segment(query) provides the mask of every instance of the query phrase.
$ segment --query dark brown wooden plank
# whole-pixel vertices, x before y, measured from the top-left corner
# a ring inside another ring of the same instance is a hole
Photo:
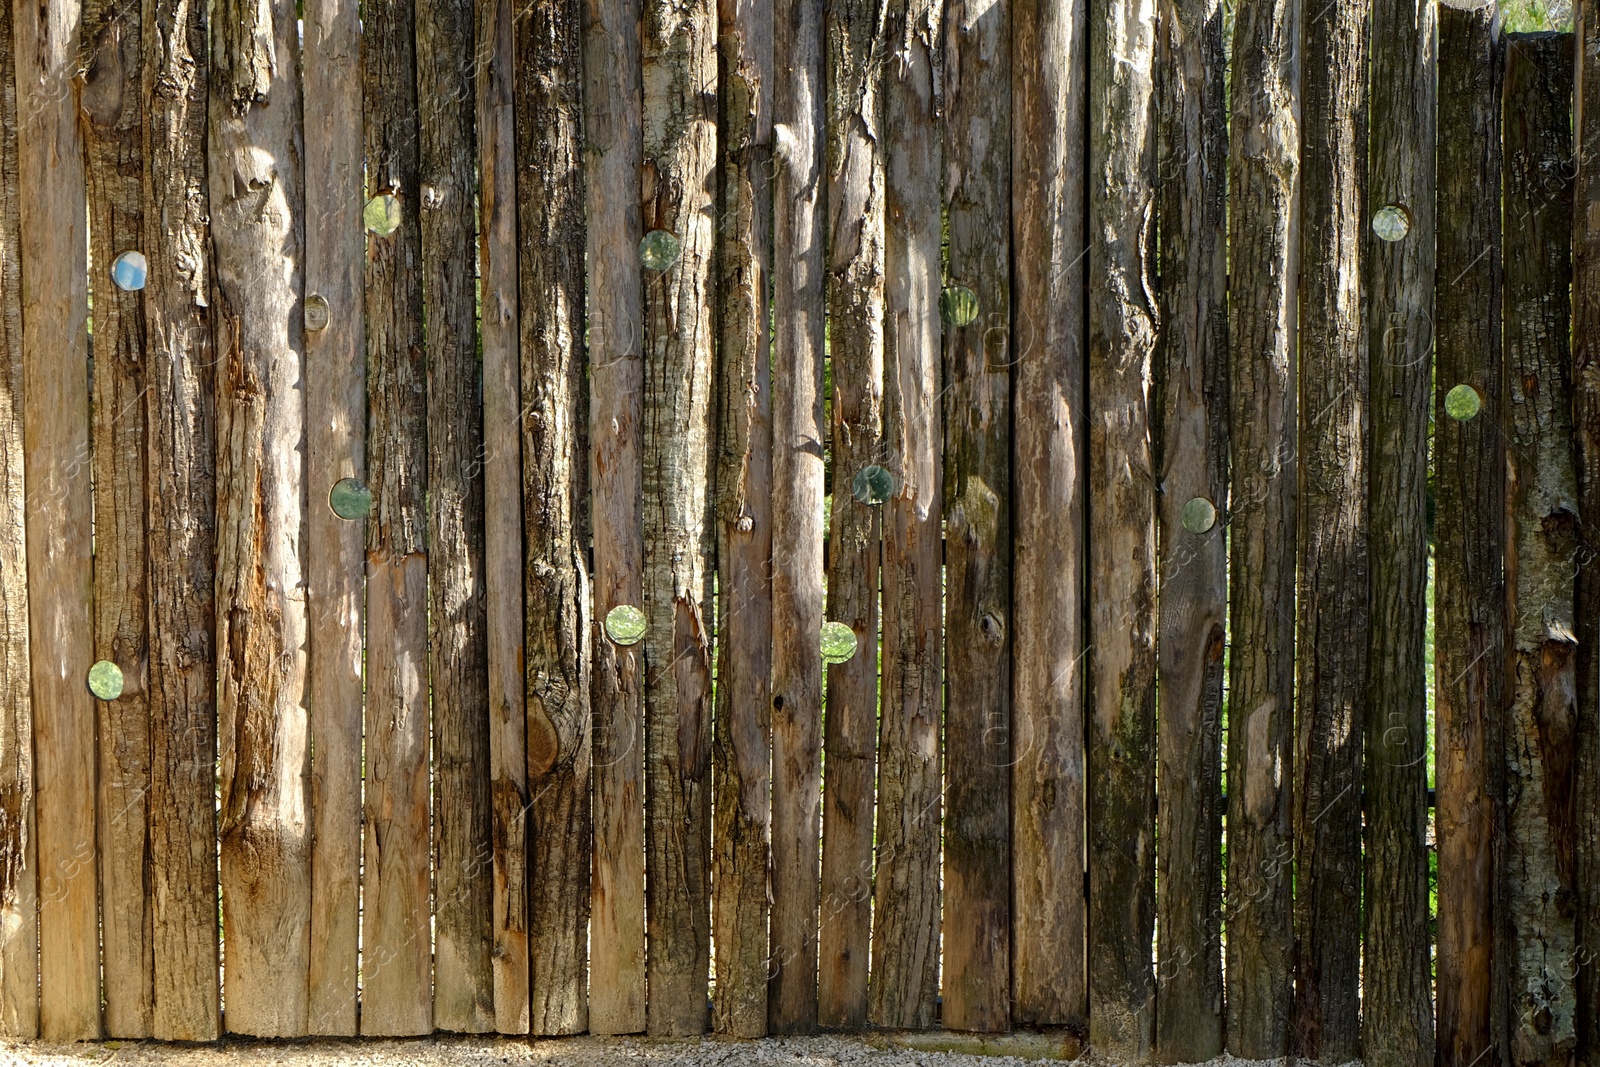
[[[869,1020],[878,1026],[925,1028],[935,1023],[939,957],[941,801],[942,797],[940,728],[943,704],[942,456],[940,298],[942,205],[940,191],[941,131],[936,119],[936,52],[942,7],[931,0],[889,0],[884,39],[902,59],[884,76],[885,255],[884,456],[895,487],[884,507],[882,580],[883,642],[874,912],[869,990]]]
[[[524,20],[517,80],[521,333],[527,678],[526,733],[531,838],[529,936],[532,1001],[530,1028],[535,1034],[576,1034],[587,1027],[585,981],[589,895],[590,660],[587,648],[589,593],[584,551],[587,540],[587,453],[584,351],[584,180],[581,168],[579,52],[582,44],[581,4],[568,2],[536,5]]]
[[[295,5],[289,0],[260,4],[230,0],[211,11],[212,74],[207,145],[211,230],[215,277],[212,305],[217,349],[217,606],[219,663],[220,869],[226,962],[224,993],[229,1031],[260,1036],[297,1036],[307,1033],[310,920],[310,824],[307,816],[308,730],[306,705],[305,468],[301,455],[305,411],[302,313],[303,175],[296,156],[301,142],[299,65],[267,58],[295,56],[299,40]]]
[[[1161,329],[1154,364],[1160,403],[1154,429],[1158,484],[1159,565],[1158,678],[1161,704],[1158,739],[1157,920],[1159,931],[1156,989],[1155,1056],[1161,1062],[1198,1062],[1217,1056],[1223,1045],[1221,918],[1221,738],[1227,589],[1225,528],[1219,520],[1228,508],[1229,392],[1226,303],[1226,183],[1227,139],[1223,25],[1219,0],[1173,0],[1158,13],[1156,60],[1162,75],[1158,88]]]
[[[770,300],[771,258],[771,99],[774,64],[772,6],[759,0],[726,0],[719,4],[721,201],[718,285],[718,411],[719,445],[716,491],[718,530],[718,683],[713,745],[713,939],[716,981],[712,1028],[733,1037],[758,1037],[766,1033],[768,961],[768,836],[770,823],[772,443]]]
[[[1511,1062],[1519,1065],[1567,1062],[1576,1049],[1576,993],[1570,980],[1575,951],[1574,783],[1577,721],[1573,598],[1577,543],[1577,489],[1571,404],[1568,283],[1571,276],[1572,37],[1555,33],[1507,35],[1503,91],[1504,299],[1505,422],[1508,445],[1506,584],[1512,646],[1505,742],[1507,783],[1506,906],[1510,938]]]
[[[819,950],[818,1021],[821,1026],[858,1029],[866,1022],[874,818],[875,747],[878,717],[878,592],[880,500],[857,487],[855,479],[881,459],[883,340],[883,162],[880,148],[882,44],[882,0],[833,0],[825,3],[826,44],[827,302],[829,351],[832,362],[832,493],[826,587],[828,620],[848,626],[857,643],[854,656],[827,666]]]
[[[942,1022],[949,1029],[996,1031],[1009,1030],[1011,890],[1010,872],[1011,656],[1011,377],[1009,240],[1011,112],[1009,0],[986,3],[955,0],[944,11],[945,197],[949,236],[947,278],[976,297],[977,313],[969,322],[959,309],[945,332],[945,488],[947,608],[946,776]]]

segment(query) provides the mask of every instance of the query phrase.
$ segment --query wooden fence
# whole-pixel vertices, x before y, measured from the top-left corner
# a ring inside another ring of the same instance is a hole
[[[1600,1062],[1600,387],[1600,17],[1586,0],[1574,34],[1500,35],[1493,12],[1384,0],[644,0],[16,0],[0,10],[0,1032],[55,1040],[465,1032],[755,1035],[827,1028],[1074,1029],[1105,1053],[1178,1062],[1217,1054],[1450,1067]]]

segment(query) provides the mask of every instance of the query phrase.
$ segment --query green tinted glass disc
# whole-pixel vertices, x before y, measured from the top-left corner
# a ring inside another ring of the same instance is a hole
[[[102,660],[93,664],[88,673],[88,688],[97,699],[108,701],[115,700],[122,694],[124,686],[123,672],[114,662]]]
[[[364,518],[372,508],[373,498],[370,488],[357,479],[346,478],[336,482],[330,493],[329,504],[334,513],[343,519],[352,520]]]
[[[836,621],[828,621],[822,626],[820,638],[821,652],[824,662],[828,664],[838,664],[846,662],[854,656],[857,650],[858,642],[852,629],[844,623]]]
[[[647,624],[645,614],[638,608],[631,605],[620,605],[610,610],[606,616],[605,627],[607,634],[614,643],[625,646],[632,645],[641,640],[645,633]]]

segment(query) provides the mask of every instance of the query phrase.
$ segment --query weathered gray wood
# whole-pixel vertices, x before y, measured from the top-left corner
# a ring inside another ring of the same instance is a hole
[[[772,869],[768,1026],[777,1033],[801,1033],[816,1027],[817,1018],[822,667],[819,640],[823,616],[823,403],[824,287],[823,0],[776,0],[773,23],[786,44],[774,86],[774,297],[775,311],[773,448]]]
[[[698,1034],[708,1027],[711,779],[713,519],[711,493],[713,433],[713,259],[715,251],[716,81],[716,12],[712,0],[649,0],[642,25],[644,143],[641,180],[646,232],[670,232],[680,243],[680,255],[662,270],[645,264],[645,354],[643,487],[646,702],[647,1023],[650,1034]]]
[[[818,1024],[857,1030],[866,1022],[874,818],[875,749],[878,715],[878,631],[879,507],[871,498],[859,499],[853,489],[857,473],[881,459],[883,344],[883,165],[881,147],[882,0],[825,0],[827,123],[826,295],[832,375],[832,487],[827,580],[827,618],[849,626],[858,643],[854,657],[827,667],[824,751],[827,772],[824,786],[819,935]]]
[[[610,642],[603,625],[615,607],[642,608],[642,593],[643,297],[640,260],[641,74],[639,26],[642,0],[586,0],[584,12],[586,246],[589,266],[590,472],[594,562],[593,663],[595,811],[591,935],[590,1031],[599,1034],[633,1033],[645,1029],[645,958],[643,648]]]
[[[713,936],[716,982],[712,1028],[734,1037],[758,1037],[766,1033],[768,960],[768,835],[770,823],[772,426],[770,307],[773,33],[772,6],[759,0],[727,0],[719,5],[721,201],[717,302],[719,451],[716,483],[718,584],[718,684],[713,746]]]
[[[942,798],[940,730],[943,704],[942,443],[940,317],[942,201],[940,191],[941,131],[937,119],[935,58],[942,7],[931,0],[888,0],[884,37],[891,54],[903,57],[884,74],[885,253],[884,455],[895,489],[884,506],[882,584],[883,637],[876,860],[868,1019],[874,1024],[898,1028],[931,1026],[935,1019],[939,957],[941,805]]]
[[[1154,915],[1155,737],[1155,475],[1151,449],[1149,380],[1155,348],[1157,308],[1153,305],[1155,185],[1158,141],[1152,67],[1156,41],[1154,10],[1121,0],[1110,0],[1090,6],[1090,48],[1089,211],[1088,402],[1091,413],[1087,462],[1090,708],[1087,734],[1088,822],[1089,1022],[1091,1043],[1115,1055],[1144,1057],[1151,1050],[1155,1007],[1151,947]]]
[[[1228,506],[1229,392],[1226,303],[1226,180],[1227,146],[1224,38],[1219,0],[1173,0],[1158,12],[1159,215],[1161,220],[1160,330],[1154,364],[1160,407],[1153,431],[1158,482],[1159,566],[1158,677],[1160,690],[1157,861],[1159,949],[1156,984],[1155,1058],[1164,1062],[1201,1062],[1221,1053],[1223,1042],[1221,831],[1221,738],[1227,586],[1225,528],[1184,518],[1191,501],[1201,499],[1225,516]]]
[[[304,7],[302,67],[307,99],[316,102],[312,120],[305,125],[306,190],[305,294],[327,301],[326,326],[304,331],[306,358],[307,606],[310,650],[308,683],[312,760],[311,950],[309,988],[309,1033],[353,1037],[357,1030],[357,959],[361,850],[363,678],[365,598],[364,520],[339,517],[330,506],[331,489],[343,478],[365,481],[366,398],[363,269],[366,254],[361,213],[364,199],[362,109],[359,5],[345,0],[310,0]]]
[[[1231,456],[1234,479],[1230,499],[1230,632],[1228,755],[1227,1044],[1240,1057],[1269,1058],[1287,1053],[1293,972],[1291,910],[1293,841],[1291,823],[1295,621],[1287,606],[1295,595],[1296,392],[1294,327],[1296,311],[1296,196],[1299,160],[1299,1],[1250,0],[1236,9],[1229,170]]]
[[[117,664],[125,680],[120,698],[97,702],[98,748],[96,791],[104,1027],[110,1037],[137,1038],[151,1035],[152,967],[147,859],[147,805],[150,787],[150,722],[148,700],[145,421],[146,355],[141,293],[117,287],[110,276],[119,253],[143,248],[144,129],[140,11],[109,0],[86,2],[80,29],[82,83],[80,103],[86,168],[92,299],[92,437],[94,497],[94,659]]]
[[[1510,929],[1511,1063],[1522,1065],[1568,1062],[1576,1048],[1576,993],[1570,980],[1575,951],[1574,784],[1577,720],[1573,599],[1578,540],[1569,346],[1572,185],[1572,39],[1570,34],[1511,35],[1506,38],[1503,100],[1504,290],[1505,432],[1508,442],[1506,585],[1512,645],[1506,728],[1508,831],[1506,846],[1507,921]]]
[[[0,672],[0,827],[0,1027],[0,1032],[11,1038],[34,1038],[38,1032],[38,911],[34,790],[33,706],[30,681],[24,444],[23,347],[19,187],[18,98],[12,4],[0,3]]]
[[[1009,225],[1011,136],[1010,3],[955,0],[945,8],[944,35],[945,199],[949,237],[947,280],[975,293],[979,314],[969,325],[952,324],[945,332],[945,489],[947,605],[946,776],[942,1022],[946,1028],[979,1031],[1009,1030],[1011,880],[1010,876],[1011,656],[1011,326]]]
[[[1085,404],[1085,171],[1087,163],[1087,26],[1085,0],[1020,0],[1013,10],[1012,228],[1015,311],[1014,518],[1015,522],[1012,813],[1014,904],[1012,919],[1013,1017],[1018,1024],[1083,1026],[1087,1016],[1084,794],[1086,409]]]
[[[362,7],[362,46],[367,195],[389,205],[390,221],[376,228],[369,222],[364,280],[368,377],[368,468],[374,504],[367,539],[367,661],[365,830],[363,868],[361,1033],[386,1036],[428,1033],[432,1028],[430,916],[427,487],[430,422],[427,409],[427,363],[424,351],[420,233],[421,197],[413,0],[385,0]]]
[[[514,80],[515,42],[511,0],[478,0],[476,18],[476,91],[479,152],[479,274],[481,286],[480,334],[483,382],[486,612],[489,728],[488,736],[493,878],[492,955],[495,1031],[508,1034],[528,1033],[531,1000],[529,987],[526,706],[522,470]],[[575,861],[587,870],[586,854]],[[577,905],[587,914],[586,898]]]
[[[303,216],[299,64],[268,59],[295,56],[298,42],[295,5],[289,0],[261,4],[229,0],[212,11],[212,73],[207,147],[214,276],[212,307],[217,340],[217,647],[219,651],[220,869],[226,962],[224,993],[229,1031],[260,1036],[295,1036],[307,1033],[311,825],[308,818],[305,569],[304,364],[301,328]]]
[[[581,4],[568,0],[535,6],[519,24],[528,35],[520,41],[516,91],[521,325],[522,431],[527,629],[526,739],[530,813],[529,941],[532,1001],[530,1029],[537,1034],[574,1034],[587,1028],[585,981],[589,895],[590,658],[586,647],[590,596],[584,551],[587,540],[584,351],[584,179],[581,167],[579,54],[582,42]]]
[[[1436,976],[1438,1067],[1504,1062],[1509,990],[1505,987],[1500,885],[1505,837],[1505,581],[1505,439],[1500,431],[1505,390],[1501,360],[1500,63],[1494,5],[1470,9],[1439,7],[1439,129],[1436,219],[1435,531],[1435,626],[1438,894]],[[1477,391],[1482,408],[1465,421],[1450,416],[1445,397],[1463,384]]]
[[[1293,817],[1296,862],[1293,1051],[1310,1059],[1339,1064],[1357,1057],[1359,1036],[1361,835],[1361,767],[1368,639],[1365,420],[1367,408],[1367,334],[1362,301],[1364,249],[1371,239],[1365,207],[1368,0],[1346,0],[1306,13],[1304,55],[1314,57],[1304,67],[1302,140],[1300,356],[1300,569],[1296,668],[1299,702],[1296,712]]]
[[[485,560],[484,435],[477,329],[475,65],[464,61],[474,48],[474,0],[417,0],[415,13],[421,220],[422,289],[426,310],[428,535],[428,664],[432,702],[433,751],[434,943],[433,1026],[446,1031],[483,1032],[494,1029],[492,956],[492,846],[490,820]]]

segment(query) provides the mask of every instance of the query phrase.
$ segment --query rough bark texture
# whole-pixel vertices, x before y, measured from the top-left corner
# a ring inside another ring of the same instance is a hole
[[[1293,843],[1291,825],[1295,627],[1291,605],[1295,594],[1296,483],[1295,349],[1300,0],[1247,0],[1236,9],[1230,157],[1230,397],[1233,483],[1230,500],[1230,630],[1228,757],[1227,1043],[1234,1056],[1274,1058],[1287,1052],[1293,984],[1291,907]]]
[[[1574,784],[1577,722],[1573,580],[1576,565],[1578,497],[1573,459],[1568,298],[1571,246],[1571,136],[1572,44],[1570,34],[1515,35],[1507,36],[1504,82],[1505,324],[1504,344],[1508,473],[1506,583],[1513,644],[1506,738],[1508,827],[1506,916],[1513,940],[1510,964],[1511,1063],[1543,1066],[1568,1062],[1576,1047],[1576,996],[1570,979],[1575,955]]]
[[[1159,722],[1158,924],[1160,928],[1155,1053],[1162,1062],[1200,1062],[1222,1052],[1223,1006],[1221,932],[1221,729],[1227,589],[1225,528],[1182,521],[1190,500],[1204,499],[1222,516],[1228,508],[1229,395],[1226,303],[1226,181],[1227,139],[1222,4],[1217,0],[1171,0],[1160,8],[1156,60],[1162,75],[1158,89],[1161,244],[1160,308],[1161,330],[1154,362],[1159,398],[1155,445],[1158,483],[1160,602],[1158,638]]]
[[[427,370],[423,342],[418,123],[413,0],[382,0],[363,9],[364,104],[368,198],[391,197],[399,222],[387,235],[368,225],[365,280],[368,380],[368,467],[374,501],[367,539],[367,666],[365,832],[363,872],[361,1032],[365,1035],[417,1035],[432,1030],[429,839],[429,738],[427,506],[427,462],[432,431],[427,408]]]
[[[945,487],[947,610],[946,779],[942,1022],[949,1029],[1001,1032],[1010,1028],[1011,859],[1010,855],[1011,677],[1011,290],[1009,233],[1011,121],[1010,0],[989,3],[954,0],[945,9],[944,36],[945,198],[949,239],[947,278],[977,295],[977,319],[945,330]]]
[[[1299,706],[1296,712],[1293,820],[1296,863],[1293,1052],[1312,1060],[1340,1064],[1356,1058],[1360,1015],[1361,767],[1368,639],[1365,425],[1367,406],[1367,334],[1362,305],[1363,251],[1371,239],[1366,224],[1366,61],[1369,0],[1344,0],[1306,13],[1302,140],[1300,355],[1300,575],[1297,636]]]
[[[1436,961],[1438,1067],[1503,1064],[1508,991],[1504,983],[1500,873],[1506,836],[1504,800],[1506,606],[1503,567],[1505,543],[1505,440],[1500,431],[1504,392],[1501,361],[1500,61],[1493,5],[1469,10],[1440,7],[1436,301],[1435,460],[1436,477],[1435,572],[1438,947]],[[1449,415],[1444,398],[1461,384],[1476,390],[1483,404],[1480,412],[1464,422]]]
[[[20,228],[18,105],[12,4],[0,3],[0,673],[0,808],[0,1033],[12,1038],[34,1038],[38,1032],[38,910],[34,818],[34,726],[29,653],[24,439],[23,346]]]
[[[1371,114],[1368,219],[1390,206],[1403,212],[1410,227],[1397,242],[1368,231],[1368,336],[1370,371],[1369,544],[1370,654],[1364,752],[1365,859],[1362,1047],[1368,1067],[1432,1062],[1434,1049],[1429,944],[1429,880],[1424,637],[1428,556],[1426,509],[1434,279],[1435,5],[1429,0],[1374,0],[1371,44]]]
[[[772,472],[772,418],[770,325],[773,30],[771,5],[760,0],[724,0],[719,4],[721,200],[717,305],[719,450],[716,483],[718,582],[718,688],[713,753],[713,931],[716,983],[712,1028],[731,1037],[758,1037],[766,1033],[768,960],[768,839],[770,819]]]
[[[881,146],[881,76],[886,59],[881,34],[884,0],[826,0],[825,9],[827,68],[827,293],[829,351],[832,359],[832,507],[827,582],[827,618],[850,627],[858,646],[850,660],[828,666],[819,948],[818,1024],[859,1030],[866,1020],[874,818],[875,747],[878,715],[878,591],[880,507],[870,498],[861,501],[853,491],[856,473],[881,460],[883,369],[883,229],[884,179]]]
[[[1085,321],[1087,26],[1084,0],[1021,0],[1013,10],[1012,228],[1015,342],[1014,513],[1015,521],[1012,814],[1013,856],[1012,989],[1015,1023],[1083,1027],[1087,1017],[1084,803],[1085,589]]]
[[[530,814],[529,944],[532,997],[530,1029],[539,1034],[574,1034],[587,1028],[586,979],[590,880],[589,796],[591,719],[588,636],[589,578],[584,553],[588,538],[584,360],[584,190],[580,142],[581,5],[570,1],[535,6],[525,19],[517,91],[522,358],[522,427],[528,671],[526,735]]]
[[[362,93],[359,6],[351,0],[309,0],[304,7],[302,67],[307,98],[315,103],[312,119],[305,124],[306,197],[306,294],[327,301],[327,326],[304,330],[306,389],[307,570],[309,647],[308,696],[312,752],[311,939],[309,994],[309,1033],[344,1036],[356,1034],[362,799],[363,676],[365,619],[364,520],[340,518],[329,505],[332,488],[342,479],[366,480],[366,396],[363,205]]]
[[[642,25],[644,139],[641,195],[647,231],[669,232],[681,242],[681,256],[663,271],[647,269],[645,287],[645,356],[643,489],[646,700],[646,782],[648,973],[647,1025],[652,1034],[698,1034],[708,1026],[710,887],[710,753],[712,698],[713,541],[711,486],[714,413],[712,384],[716,131],[716,14],[712,0],[648,0]]]
[[[484,430],[477,330],[475,65],[464,60],[474,48],[474,0],[417,0],[415,13],[420,182],[422,282],[426,311],[428,461],[428,651],[433,737],[434,958],[433,1023],[436,1029],[482,1033],[494,1029],[492,954],[493,857],[490,820],[485,564]],[[579,17],[571,16],[574,43]]]
[[[588,328],[594,588],[592,631],[595,787],[591,942],[590,1031],[599,1034],[631,1033],[645,1029],[645,962],[643,646],[621,646],[609,640],[603,624],[614,607],[642,608],[642,532],[641,469],[644,385],[640,183],[641,119],[640,0],[586,0],[584,11],[586,248],[589,270]]]
[[[213,14],[208,176],[215,283],[212,304],[217,341],[217,615],[218,619],[221,876],[226,965],[224,993],[229,1031],[260,1036],[293,1036],[306,1033],[310,918],[310,826],[307,808],[308,736],[307,719],[303,427],[304,366],[301,328],[303,215],[298,64],[271,61],[297,52],[296,10],[290,0],[261,4],[227,0]]]
[[[1156,341],[1154,229],[1157,134],[1152,67],[1156,41],[1154,4],[1143,0],[1108,0],[1091,7],[1089,173],[1089,231],[1088,398],[1091,411],[1087,486],[1089,499],[1090,701],[1087,730],[1088,826],[1089,874],[1089,988],[1090,1042],[1114,1055],[1144,1057],[1151,1051],[1155,1010],[1151,949],[1154,915],[1156,596],[1155,490],[1148,390]]]
[[[476,13],[476,71],[477,125],[481,159],[479,179],[479,267],[484,436],[482,468],[484,473],[488,738],[493,891],[491,924],[495,1030],[509,1035],[529,1032],[528,886],[526,705],[522,469],[514,71],[516,66],[512,0],[479,0]],[[587,894],[574,905],[587,916]],[[588,871],[587,855],[578,856],[575,864]]]
[[[816,1027],[817,1003],[822,670],[819,639],[823,616],[823,556],[824,442],[822,389],[824,333],[823,0],[776,0],[774,7],[775,35],[785,41],[785,63],[779,65],[774,94],[774,282],[775,324],[774,374],[772,882],[770,948],[769,1027],[777,1033],[801,1033]]]
[[[877,841],[868,1018],[878,1026],[921,1028],[934,1024],[938,986],[940,909],[941,763],[940,729],[943,703],[942,444],[939,298],[941,273],[940,129],[937,120],[937,73],[934,63],[942,7],[931,0],[888,0],[884,38],[890,54],[900,57],[883,74],[885,195],[884,464],[894,479],[894,492],[884,505],[882,582],[883,642],[878,758]]]
[[[97,702],[99,744],[96,787],[105,1033],[114,1038],[148,1037],[151,1031],[152,968],[147,859],[147,805],[150,783],[150,725],[148,701],[145,419],[146,360],[142,294],[115,286],[110,273],[119,253],[143,247],[144,123],[140,11],[112,0],[86,2],[81,29],[81,117],[86,165],[92,281],[92,442],[95,522],[94,659],[112,662],[121,669],[125,685],[117,700]]]

